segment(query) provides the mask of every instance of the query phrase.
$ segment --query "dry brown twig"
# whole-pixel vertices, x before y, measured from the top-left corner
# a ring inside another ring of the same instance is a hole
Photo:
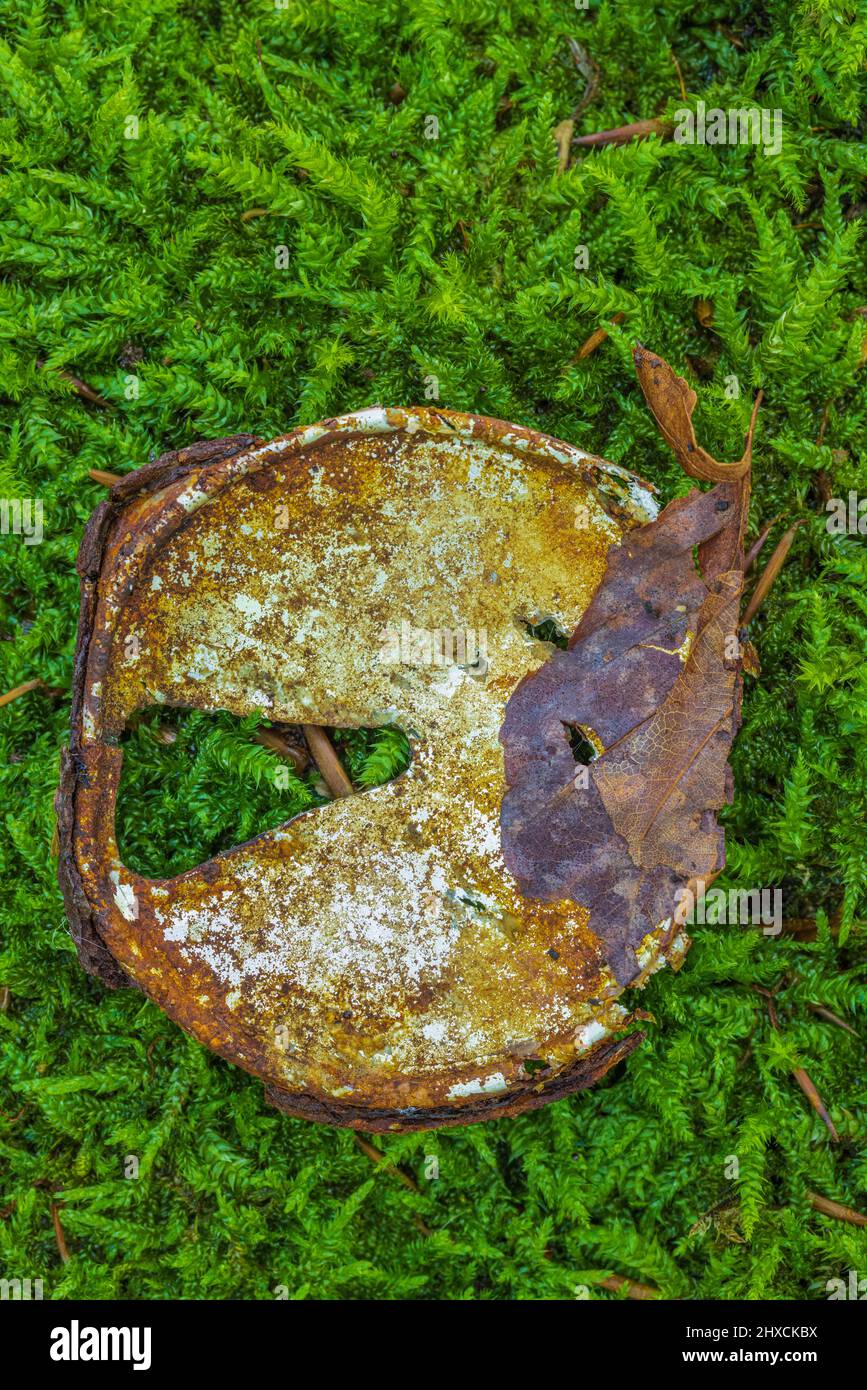
[[[860,1036],[854,1027],[825,1006],[810,1002],[807,1007],[818,1016],[840,1028],[857,1038]]]
[[[867,1226],[867,1216],[846,1205],[840,1203],[816,1193],[809,1191],[807,1195],[810,1204],[814,1209],[827,1216],[859,1226]]]
[[[613,1274],[599,1281],[599,1286],[613,1292],[620,1292],[625,1290],[627,1296],[630,1300],[641,1301],[655,1300],[662,1297],[659,1290],[651,1286],[631,1280],[619,1275]]]
[[[574,356],[570,360],[570,364],[574,364],[584,359],[597,349],[609,336],[608,330],[598,327],[585,341]],[[611,325],[618,325],[624,321],[625,313],[621,311],[614,315],[611,321]]]
[[[780,519],[780,515],[775,517],[764,526],[756,540],[747,552],[745,557],[744,570],[745,574],[751,569],[754,562],[763,547],[772,528]]]
[[[792,1075],[813,1108],[822,1120],[834,1142],[839,1142],[840,1136],[814,1083],[806,1070],[801,1067],[793,1067]],[[773,996],[788,982],[785,975],[771,991],[755,984],[753,988],[766,999],[770,1021],[775,1031],[781,1031]]]
[[[296,773],[302,772],[310,764],[310,759],[305,749],[274,728],[257,729],[252,736],[254,741],[285,759],[291,762]]]
[[[674,126],[658,118],[650,118],[608,130],[575,137],[571,140],[573,146],[593,147],[609,144],[623,144],[635,139],[648,138],[655,135],[666,135],[672,133]]]
[[[43,687],[45,683],[40,679],[36,678],[25,682],[1,695],[0,696],[0,707],[3,707],[15,699],[33,690]]]
[[[808,1100],[827,1128],[831,1137],[834,1142],[840,1142],[840,1137],[816,1087],[809,1075],[804,1068],[799,1067],[794,1069],[792,1074]]]
[[[758,581],[741,620],[741,626],[747,627],[764,602],[781,570],[799,527],[805,524],[804,519],[800,519],[786,531],[778,543],[766,567]]]
[[[415,1180],[394,1164],[379,1150],[355,1130],[353,1137],[358,1148],[374,1163],[378,1165],[385,1165],[387,1170],[391,1173],[409,1190],[420,1196],[420,1190]],[[433,1234],[430,1228],[414,1213],[412,1217],[413,1222],[422,1235],[429,1236]]]
[[[50,369],[61,379],[71,384],[76,393],[83,399],[102,408],[113,408],[112,403],[102,396],[86,383],[71,373],[56,369]],[[37,365],[41,370],[45,368],[45,362],[38,358]]]
[[[557,173],[564,173],[569,166],[575,125],[582,112],[596,96],[599,83],[599,71],[598,66],[583,46],[571,37],[568,41],[574,65],[585,80],[584,93],[568,118],[558,124],[553,133],[558,150],[558,158]]]
[[[303,724],[302,728],[311,756],[332,796],[336,798],[353,795],[355,790],[339,759],[325,730],[319,726],[310,724]]]
[[[56,1241],[61,1260],[64,1264],[69,1262],[70,1256],[64,1232],[61,1223],[59,1213],[59,1204],[52,1201],[50,1204],[50,1208]]]

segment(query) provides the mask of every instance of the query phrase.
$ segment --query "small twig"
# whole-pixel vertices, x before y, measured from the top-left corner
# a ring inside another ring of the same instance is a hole
[[[721,23],[717,23],[716,26],[717,31],[723,34],[727,39],[731,43],[736,47],[743,50],[747,47],[740,37],[735,34],[730,28]]]
[[[839,1142],[840,1137],[812,1080],[804,1068],[797,1067],[792,1069],[792,1074],[801,1089],[826,1126],[833,1140]],[[788,982],[787,977],[783,975],[771,991],[757,985],[752,988],[766,999],[770,1021],[774,1030],[781,1031],[774,1001],[774,995]]]
[[[599,76],[598,66],[583,46],[571,37],[568,41],[571,55],[575,66],[585,81],[584,93],[573,109],[570,117],[560,122],[554,130],[553,136],[558,148],[558,157],[557,170],[558,174],[564,173],[569,167],[575,125],[581,114],[594,98],[598,90]]]
[[[394,1164],[379,1150],[355,1130],[352,1134],[357,1145],[370,1160],[377,1164],[385,1163],[389,1170],[410,1190],[420,1196],[420,1190],[415,1180]]]
[[[839,1142],[840,1137],[814,1084],[805,1069],[799,1067],[794,1069],[792,1073],[798,1084],[814,1109],[820,1117],[828,1130],[833,1141]]]
[[[780,514],[767,523],[760,533],[758,537],[746,554],[744,564],[744,573],[748,573],[758,555],[763,547],[772,528],[779,521],[782,514]]]
[[[817,923],[815,918],[791,918],[783,921],[782,926],[783,933],[793,936],[796,940],[805,941],[814,941],[817,936]],[[832,912],[828,920],[829,930],[832,936],[838,935],[842,921],[842,901]]]
[[[92,481],[105,486],[110,487],[120,480],[122,475],[118,475],[107,471],[95,469],[89,469],[88,475]]]
[[[257,743],[291,762],[296,773],[302,772],[309,764],[309,758],[305,749],[291,742],[275,729],[271,728],[257,729],[252,736],[253,740]]]
[[[83,381],[68,372],[58,372],[59,376],[70,383],[79,396],[89,402],[104,408],[111,408],[111,403]]]
[[[320,726],[309,724],[303,724],[302,729],[312,756],[332,796],[336,798],[348,796],[354,794],[354,788],[340,761],[328,736]]]
[[[736,1063],[736,1072],[740,1071],[747,1063],[752,1055],[752,1044],[748,1043]]]
[[[8,986],[4,985],[0,987],[0,1012],[7,1012],[11,1001],[11,992]]]
[[[572,112],[573,121],[577,120],[583,111],[593,100],[597,94],[599,83],[599,69],[598,65],[585,48],[575,40],[569,37],[568,42],[574,65],[586,82],[584,93]]]
[[[811,1206],[816,1210],[828,1216],[859,1226],[867,1226],[867,1216],[850,1207],[808,1190],[807,1196]]]
[[[759,1016],[757,1011],[751,1028],[747,1038],[746,1045],[736,1064],[736,1071],[740,1071],[747,1062],[752,1054],[752,1040],[759,1023]]]
[[[22,684],[8,691],[4,694],[0,696],[0,707],[4,706],[19,697],[31,691],[44,686],[45,683],[40,679],[33,679]]]
[[[681,97],[685,103],[688,99],[682,71],[677,57],[672,49],[671,57],[677,72]]]
[[[799,527],[806,523],[802,518],[786,531],[778,543],[765,569],[760,576],[741,621],[742,627],[747,627],[760,608],[779,574]]]
[[[765,998],[767,1006],[770,1021],[772,1026],[775,1030],[779,1031],[779,1021],[774,1001],[774,995],[780,986],[780,981],[772,992],[759,985],[753,985],[754,990]]]
[[[241,216],[241,222],[247,222],[258,217],[270,215],[270,210],[266,207],[261,207],[257,206],[247,210]]]
[[[816,484],[820,499],[823,504],[827,504],[833,495],[834,489],[828,474],[822,469],[818,469],[815,473]]]
[[[846,1031],[858,1039],[859,1035],[854,1027],[826,1007],[812,1002],[808,1002],[808,1008],[822,1018]]]
[[[576,363],[584,359],[597,349],[609,336],[608,330],[598,327],[585,341],[574,356],[570,360],[570,364]],[[621,311],[614,315],[611,321],[611,325],[618,325],[624,321],[625,313]]]
[[[744,437],[744,442],[745,450],[751,453],[755,430],[758,412],[761,404],[764,398],[764,391],[761,387],[757,392],[753,404],[747,431]]]
[[[59,1206],[56,1202],[51,1202],[50,1207],[57,1245],[61,1260],[64,1264],[69,1262],[70,1256],[59,1215]]]
[[[61,379],[71,384],[79,396],[90,403],[106,408],[113,408],[111,403],[83,381],[69,372],[57,370],[56,375]],[[37,366],[43,368],[45,364],[42,360],[37,360]]]
[[[642,1301],[660,1299],[661,1295],[659,1290],[651,1286],[631,1280],[619,1275],[611,1275],[599,1281],[599,1286],[613,1292],[619,1292],[625,1288],[628,1299]]]
[[[632,140],[670,133],[674,129],[671,124],[655,117],[608,130],[575,137],[572,142],[573,146],[585,146],[592,147],[610,144],[622,144]]]
[[[393,1163],[382,1153],[355,1131],[353,1135],[355,1143],[364,1154],[373,1162],[378,1165],[385,1165],[387,1170],[399,1179],[405,1187],[417,1195],[421,1195],[419,1187],[411,1177]],[[417,1214],[413,1213],[411,1217],[415,1226],[423,1236],[428,1237],[432,1235],[432,1231]]]

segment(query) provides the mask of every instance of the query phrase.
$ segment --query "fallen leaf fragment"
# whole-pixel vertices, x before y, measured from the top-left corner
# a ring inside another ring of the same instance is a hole
[[[704,298],[699,298],[695,303],[696,316],[702,327],[709,327],[713,324],[714,318],[714,307],[712,301]]]
[[[525,895],[549,901],[572,900],[586,907],[606,963],[619,983],[627,986],[641,974],[641,946],[650,935],[674,936],[676,910],[685,890],[712,879],[724,866],[724,837],[714,815],[733,795],[728,756],[740,718],[742,656],[732,639],[739,627],[752,428],[740,463],[721,464],[698,446],[690,420],[696,395],[661,359],[638,348],[635,359],[641,385],[664,435],[690,474],[718,482],[708,493],[695,491],[670,503],[656,520],[628,533],[609,551],[606,574],[568,644],[518,686],[509,700],[501,733],[508,789],[501,808],[503,857]],[[601,750],[579,778],[568,734],[576,726]]]
[[[694,391],[683,378],[677,375],[668,364],[655,354],[638,349],[634,355],[639,382],[661,431],[689,476],[704,481],[719,482],[726,478],[739,479],[749,473],[751,462],[752,423],[741,460],[729,464],[720,463],[698,444],[692,422],[692,417],[697,398]],[[756,401],[755,411],[761,398],[761,392]]]
[[[112,408],[112,403],[106,399],[86,383],[71,373],[59,370],[55,372],[59,378],[71,384],[76,393],[83,399],[104,408]],[[37,365],[43,367],[44,363],[40,360]]]

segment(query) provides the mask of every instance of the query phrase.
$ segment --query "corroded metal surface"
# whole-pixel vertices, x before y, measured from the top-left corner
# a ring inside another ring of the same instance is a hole
[[[588,1084],[633,1047],[641,1035],[614,1038],[627,1020],[618,984],[581,905],[523,897],[502,856],[499,822],[505,782],[499,735],[509,697],[551,654],[526,628],[552,616],[565,632],[574,629],[599,585],[609,547],[656,510],[640,480],[575,448],[503,422],[442,411],[373,409],[300,430],[266,445],[245,436],[172,454],[124,479],[91,521],[81,552],[82,598],[72,736],[59,796],[64,894],[84,963],[112,984],[132,981],[204,1044],[265,1080],[270,1098],[292,1113],[368,1129],[409,1129],[516,1112]],[[117,741],[134,712],[157,703],[246,714],[257,707],[273,720],[329,726],[401,725],[411,738],[413,764],[394,782],[311,811],[170,881],[147,881],[121,864],[114,836],[114,809],[123,756]],[[683,945],[668,921],[638,944],[634,983],[639,983]],[[417,633],[469,633],[468,648],[437,662]]]

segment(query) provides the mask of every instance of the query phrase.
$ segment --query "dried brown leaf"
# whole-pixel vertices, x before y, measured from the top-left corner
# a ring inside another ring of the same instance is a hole
[[[714,306],[711,300],[704,298],[700,298],[696,300],[695,308],[698,321],[702,327],[708,328],[712,326],[714,319]]]
[[[692,423],[692,416],[697,397],[685,379],[677,375],[669,365],[656,355],[639,348],[634,355],[640,386],[661,430],[688,476],[704,481],[718,482],[728,479],[739,479],[749,473],[751,460],[752,424],[741,460],[728,464],[720,463],[698,444]]]
[[[649,933],[673,934],[679,891],[710,880],[724,866],[724,839],[715,814],[733,795],[728,755],[739,722],[742,658],[736,640],[743,580],[743,543],[749,488],[749,441],[742,466],[720,464],[697,445],[690,420],[696,396],[659,357],[638,351],[635,362],[649,404],[674,451],[700,477],[724,478],[712,490],[676,499],[654,521],[631,532],[609,551],[606,574],[565,651],[558,651],[512,693],[501,732],[508,786],[501,813],[503,853],[524,894],[548,901],[570,899],[586,907],[606,962],[619,984],[628,985],[641,973],[640,950]],[[576,767],[568,734],[577,726],[601,753],[582,769]]]

